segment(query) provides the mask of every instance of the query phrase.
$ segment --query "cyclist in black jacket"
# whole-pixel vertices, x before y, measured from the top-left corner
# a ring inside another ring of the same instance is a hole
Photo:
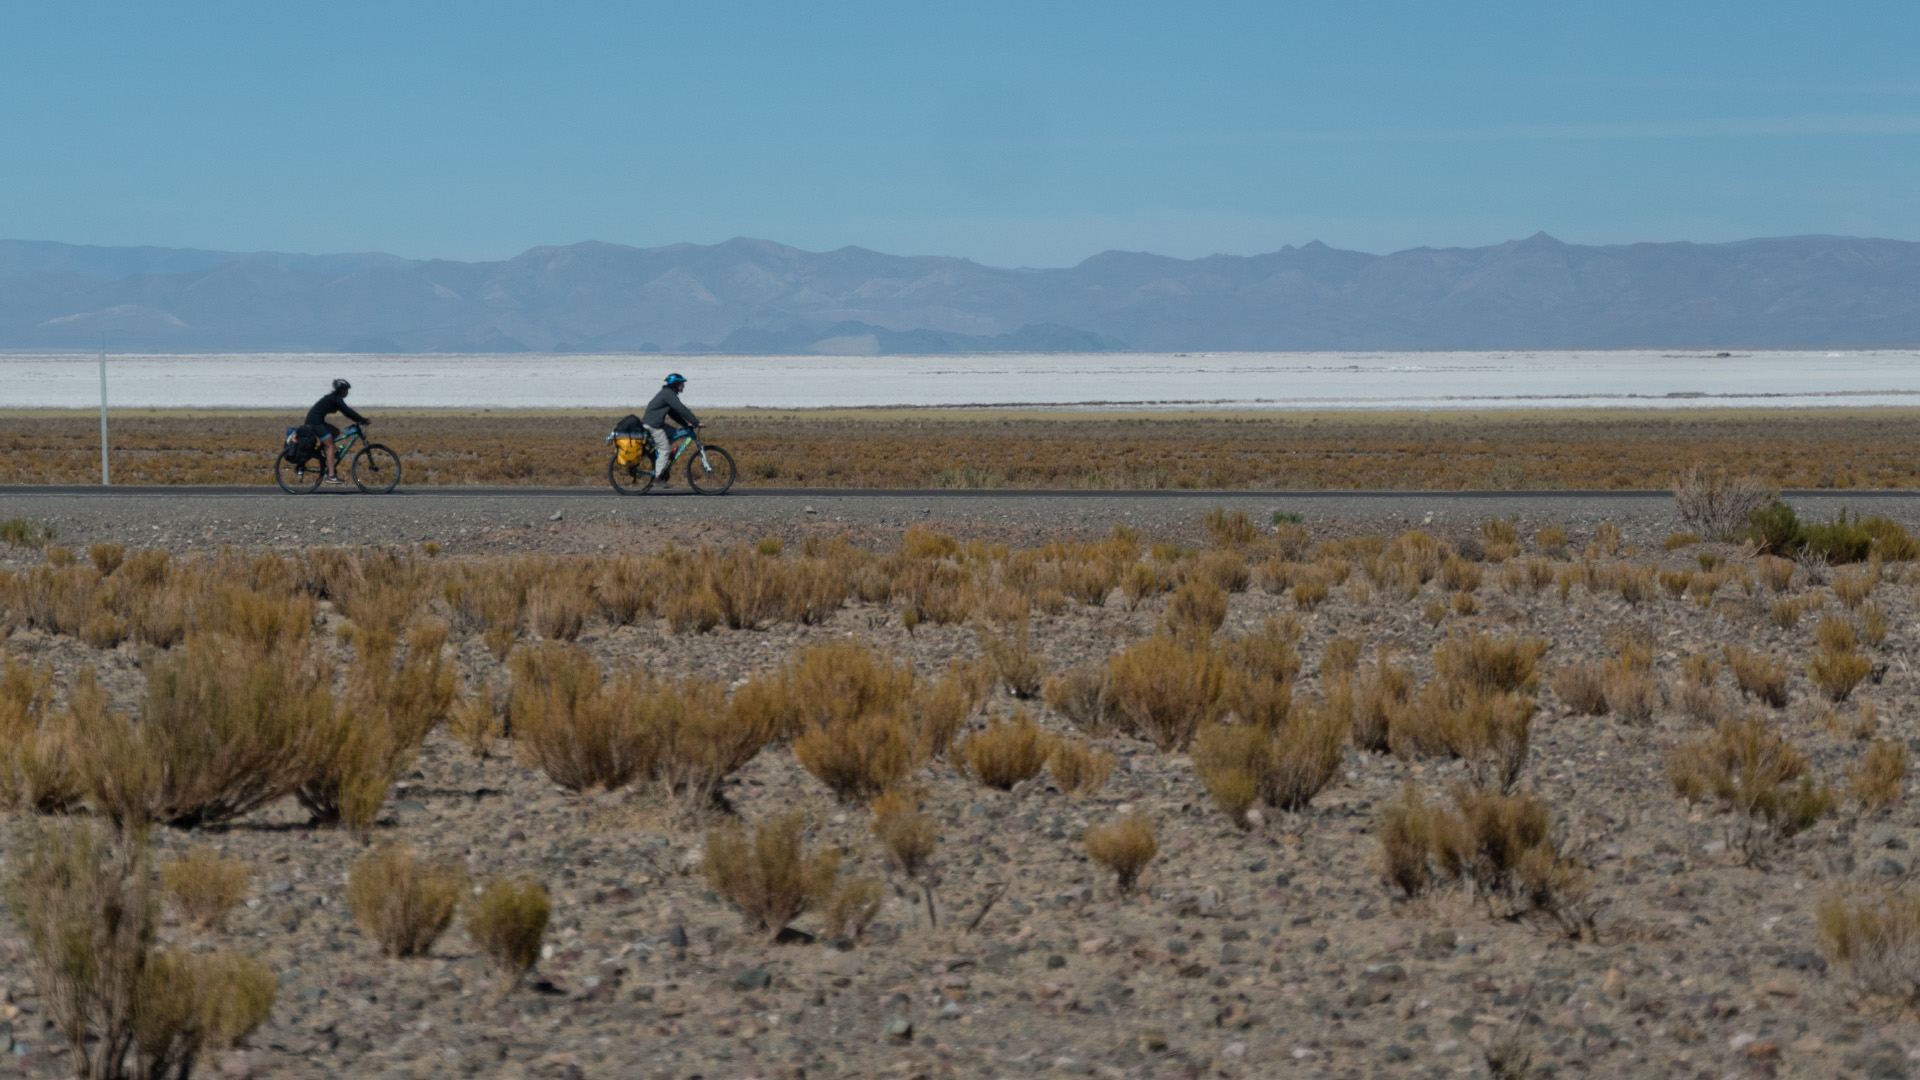
[[[642,425],[652,439],[655,447],[655,480],[664,480],[670,461],[670,442],[679,434],[666,426],[670,419],[685,428],[696,428],[701,426],[697,418],[681,401],[678,391],[687,384],[686,378],[677,372],[666,377],[662,388],[651,400],[642,415]]]
[[[318,400],[309,410],[304,424],[325,448],[326,474],[324,483],[334,485],[345,484],[336,476],[335,440],[342,432],[326,420],[329,415],[338,412],[364,427],[370,423],[368,419],[347,405],[345,399],[350,389],[350,383],[344,379],[334,379],[330,393]]]

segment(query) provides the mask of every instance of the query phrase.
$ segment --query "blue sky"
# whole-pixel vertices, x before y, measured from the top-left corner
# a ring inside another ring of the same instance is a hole
[[[413,257],[502,258],[536,245],[598,239],[646,246],[752,235],[817,250],[855,244],[896,253],[955,253],[998,265],[1065,265],[1110,247],[1188,256],[1258,252],[1314,240],[1370,251],[1492,243],[1544,229],[1567,241],[1724,240],[1818,232],[1920,239],[1920,3],[1379,3],[780,3],[29,3],[0,0],[0,237],[76,242],[305,251],[382,250]]]

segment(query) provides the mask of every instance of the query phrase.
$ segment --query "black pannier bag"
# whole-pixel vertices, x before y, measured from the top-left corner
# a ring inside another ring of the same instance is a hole
[[[617,423],[613,430],[615,434],[633,437],[640,437],[643,433],[643,426],[641,418],[634,414],[628,414]]]
[[[310,426],[302,425],[288,430],[288,440],[284,455],[292,464],[302,464],[315,456],[318,450],[318,437]]]

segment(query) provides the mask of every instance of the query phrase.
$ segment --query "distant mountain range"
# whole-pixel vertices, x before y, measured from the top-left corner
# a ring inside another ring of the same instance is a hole
[[[152,351],[879,353],[1688,347],[1853,347],[1920,344],[1920,243],[1821,236],[1710,244],[1568,245],[1544,234],[1484,248],[1415,249],[1382,256],[1334,249],[1316,242],[1263,255],[1182,259],[1111,251],[1063,269],[1003,270],[951,257],[887,255],[852,247],[818,254],[755,239],[646,249],[594,242],[534,249],[500,262],[416,261],[380,254],[304,255],[0,241],[0,349]]]

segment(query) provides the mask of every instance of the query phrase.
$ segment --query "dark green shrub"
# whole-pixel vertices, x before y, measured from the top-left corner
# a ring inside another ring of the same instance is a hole
[[[1864,561],[1872,551],[1873,537],[1857,516],[1850,518],[1844,507],[1835,518],[1830,521],[1803,526],[1804,549],[1823,556],[1830,565]]]
[[[1797,554],[1805,542],[1805,529],[1791,506],[1778,500],[1748,513],[1747,527],[1740,531],[1741,538],[1754,541],[1760,553],[1791,557]]]

